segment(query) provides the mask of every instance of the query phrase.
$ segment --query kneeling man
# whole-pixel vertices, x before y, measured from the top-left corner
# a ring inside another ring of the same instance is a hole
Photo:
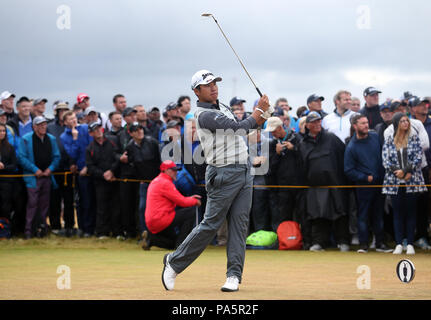
[[[174,162],[170,160],[165,160],[160,166],[161,173],[150,183],[147,193],[147,200],[145,214],[145,221],[149,232],[144,231],[143,236],[143,248],[147,250],[154,245],[162,248],[173,249],[178,247],[183,241],[194,227],[196,207],[201,205],[200,196],[196,195],[189,197],[184,197],[176,188],[173,182],[176,178],[178,168]]]

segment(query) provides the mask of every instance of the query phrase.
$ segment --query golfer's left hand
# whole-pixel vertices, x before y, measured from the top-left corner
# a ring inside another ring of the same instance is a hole
[[[270,105],[269,102],[269,98],[265,95],[263,95],[260,99],[258,103],[258,107],[264,111],[267,111]]]

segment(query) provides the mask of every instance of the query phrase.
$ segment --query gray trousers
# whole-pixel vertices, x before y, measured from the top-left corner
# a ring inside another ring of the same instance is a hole
[[[176,273],[180,273],[188,267],[204,250],[213,239],[226,218],[228,222],[227,261],[227,271],[226,276],[236,276],[241,281],[245,257],[246,243],[246,239],[248,230],[249,216],[252,200],[252,194],[253,178],[250,174],[250,166],[241,164],[222,167],[207,166],[206,175],[207,202],[206,209],[203,219],[200,224],[195,227],[176,251],[170,254],[169,261],[171,266]]]

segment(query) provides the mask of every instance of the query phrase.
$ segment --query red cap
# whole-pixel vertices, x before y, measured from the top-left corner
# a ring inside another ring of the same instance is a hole
[[[78,103],[82,103],[85,98],[89,98],[89,96],[88,95],[84,93],[80,93],[77,97],[77,101]]]
[[[168,169],[172,169],[177,170],[179,169],[173,161],[169,160],[166,160],[162,162],[160,166],[160,171],[162,171],[162,172]]]

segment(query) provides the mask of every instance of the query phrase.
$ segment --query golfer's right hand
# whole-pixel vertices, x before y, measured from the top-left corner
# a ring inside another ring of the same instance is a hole
[[[270,105],[269,102],[269,98],[264,94],[260,99],[258,103],[258,107],[264,111],[267,111]]]

